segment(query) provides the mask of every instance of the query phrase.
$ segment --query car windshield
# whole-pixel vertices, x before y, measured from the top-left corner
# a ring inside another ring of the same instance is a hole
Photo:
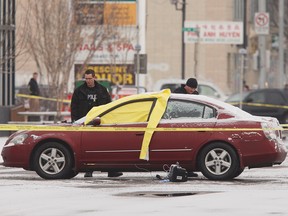
[[[168,84],[164,84],[161,86],[161,90],[164,89],[168,88],[169,90],[170,88],[171,92],[174,92],[176,88],[180,87],[181,85],[182,84],[170,83],[166,83]],[[185,84],[185,83],[186,82],[182,83]]]
[[[241,97],[241,94],[239,93],[231,95],[229,98],[227,98],[226,102],[239,102]],[[247,96],[249,92],[243,92],[242,95],[242,100],[241,101],[243,101],[243,99]]]

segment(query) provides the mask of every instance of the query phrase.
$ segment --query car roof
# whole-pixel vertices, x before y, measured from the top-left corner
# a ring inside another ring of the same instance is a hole
[[[288,100],[288,90],[276,88],[265,88],[261,89],[256,89],[248,91],[242,92],[242,99],[244,99],[244,98],[252,93],[261,92],[279,92],[281,94]],[[239,101],[240,95],[240,93],[235,93],[231,95],[224,101],[227,102],[235,102]]]
[[[185,84],[187,80],[181,79],[167,78],[169,79],[161,79],[156,82],[154,86],[153,91],[158,91],[162,90],[164,85],[166,85],[166,86],[170,84],[170,85],[174,84],[176,85]],[[200,85],[204,86],[208,86],[216,91],[219,95],[222,100],[225,100],[227,98],[227,94],[225,94],[225,92],[216,85],[213,83],[206,81],[201,80],[197,80],[198,82],[198,86]]]
[[[159,91],[162,85],[167,83],[180,84],[185,84],[187,80],[183,79],[167,78],[169,79],[161,79],[156,82],[154,86],[154,91]],[[219,89],[219,87],[212,83],[207,81],[199,80],[197,78],[198,84],[203,84],[210,85],[218,89]]]
[[[213,107],[218,110],[218,112],[230,113],[236,119],[247,119],[251,120],[254,119],[258,121],[260,119],[242,110],[237,107],[219,100],[206,96],[202,95],[184,94],[180,94],[170,93],[169,100],[173,99],[180,100],[190,100],[197,103],[197,102],[205,104],[209,106]],[[165,89],[160,92],[149,92],[141,94],[128,96],[124,98],[120,99],[117,100],[106,105],[104,105],[94,108],[97,113],[97,110],[102,112],[109,109],[113,107],[115,107],[121,104],[126,104],[126,102],[131,101],[136,101],[142,98],[144,99],[151,98],[155,98],[155,94],[161,97],[159,94],[164,91],[165,92],[170,91],[169,89]],[[95,117],[99,115],[95,114],[92,114],[94,117],[87,119],[87,116],[82,118],[77,121],[82,123],[83,121],[88,122]]]
[[[231,94],[225,101],[226,102],[235,102],[239,101],[240,97],[241,97],[241,93],[233,93],[235,94]],[[246,92],[242,92],[242,100],[251,92],[253,91],[244,91]]]

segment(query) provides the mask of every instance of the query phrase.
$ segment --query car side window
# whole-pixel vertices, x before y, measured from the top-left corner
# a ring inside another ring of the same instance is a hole
[[[256,103],[265,103],[265,96],[264,92],[255,92],[257,93],[253,93],[248,96],[245,102]]]
[[[169,100],[164,114],[161,119],[168,119],[189,118],[204,118],[206,119],[215,117],[215,113],[213,108],[205,105],[206,104],[202,104],[189,101],[179,100]]]
[[[101,124],[113,124],[126,123],[147,122],[151,113],[151,111],[153,108],[154,100],[148,100],[144,101],[137,101],[129,103],[121,104],[122,105],[116,107],[100,116],[101,118]]]
[[[198,85],[199,94],[208,96],[213,97],[219,97],[219,95],[216,90],[209,86],[205,85]]]
[[[181,84],[177,84],[173,83],[170,84],[166,83],[168,84],[164,84],[161,86],[161,90],[164,89],[170,89],[172,93],[173,92],[174,92],[175,89],[181,86]],[[185,84],[184,82],[183,84]]]
[[[215,113],[214,109],[208,106],[205,106],[205,108],[203,118],[206,119],[215,117]]]
[[[281,94],[277,92],[268,92],[266,96],[266,103],[269,104],[283,105],[285,104],[285,100]]]

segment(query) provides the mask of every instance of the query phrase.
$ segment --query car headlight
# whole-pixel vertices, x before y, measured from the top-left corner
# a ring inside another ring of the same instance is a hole
[[[23,143],[28,136],[29,135],[24,133],[22,134],[16,135],[15,137],[10,140],[9,144],[15,144],[13,145],[23,144]]]

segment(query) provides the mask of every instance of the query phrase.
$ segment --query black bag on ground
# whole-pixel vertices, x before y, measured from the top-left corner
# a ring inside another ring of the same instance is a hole
[[[169,181],[174,182],[186,182],[188,178],[188,174],[186,170],[187,169],[185,169],[181,167],[177,164],[172,164],[170,167],[168,177]]]

